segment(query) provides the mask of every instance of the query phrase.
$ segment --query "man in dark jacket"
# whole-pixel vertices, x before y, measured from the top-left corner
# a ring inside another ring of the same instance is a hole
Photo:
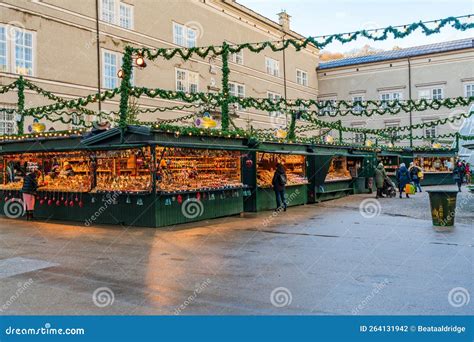
[[[453,171],[453,177],[458,187],[458,191],[461,192],[461,188],[463,180],[464,173],[464,169],[461,162],[458,162],[455,167]]]
[[[396,176],[399,188],[400,198],[402,198],[402,194],[405,189],[405,186],[410,183],[411,183],[411,179],[410,174],[405,164],[403,163],[402,163],[396,173]],[[409,198],[409,194],[407,192],[405,197]]]
[[[278,163],[273,178],[272,183],[276,198],[277,210],[281,210],[282,205],[285,212],[287,208],[287,204],[285,198],[285,188],[287,181],[286,173],[284,168],[282,164]]]

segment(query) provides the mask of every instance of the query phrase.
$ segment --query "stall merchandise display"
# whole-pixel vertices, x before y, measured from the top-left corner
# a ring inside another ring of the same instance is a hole
[[[395,175],[397,170],[399,166],[399,157],[397,156],[379,156],[379,161],[383,163],[385,170],[387,175]]]
[[[347,167],[347,158],[345,157],[335,157],[331,159],[331,164],[329,168],[328,173],[325,180],[327,182],[333,182],[347,180],[351,180],[352,178],[351,174]]]
[[[454,157],[416,157],[414,160],[416,165],[421,166],[424,173],[449,173],[453,171],[454,167]]]
[[[70,192],[90,192],[92,175],[90,167],[90,161],[88,155],[78,152],[69,152],[67,153],[42,153],[38,154],[32,153],[27,153],[3,156],[3,184],[0,185],[0,190],[21,190],[23,183],[23,178],[27,172],[37,170],[39,175],[38,181],[39,191]]]
[[[152,188],[151,165],[151,155],[149,147],[132,149],[107,151],[98,152],[92,157],[96,162],[96,185],[92,192],[107,192],[114,191],[127,193],[150,192]]]
[[[257,187],[266,188],[272,187],[273,176],[276,169],[276,165],[279,163],[283,164],[287,177],[287,186],[301,185],[308,184],[308,180],[306,176],[306,160],[304,155],[290,155],[274,153],[257,152]]]
[[[187,191],[216,190],[238,188],[243,186],[241,179],[240,163],[241,155],[239,151],[223,151],[219,150],[180,148],[157,147],[156,152],[157,165],[156,166],[156,174],[157,180],[156,187],[158,192],[163,192],[167,193]]]

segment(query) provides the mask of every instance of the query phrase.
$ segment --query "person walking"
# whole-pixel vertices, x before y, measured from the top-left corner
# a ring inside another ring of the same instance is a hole
[[[465,169],[466,177],[466,183],[467,185],[471,184],[471,174],[470,163],[466,163]]]
[[[283,206],[284,211],[288,210],[287,209],[287,205],[285,197],[285,189],[287,182],[287,178],[286,173],[284,167],[281,163],[278,163],[273,177],[272,183],[276,198],[276,202],[277,206],[276,211],[280,211]]]
[[[376,198],[382,197],[380,198],[384,197],[382,192],[386,176],[386,172],[382,162],[380,162],[375,170],[375,180],[377,192],[376,194]]]
[[[461,188],[463,180],[464,169],[461,162],[458,162],[455,167],[453,171],[453,178],[456,183],[458,187],[458,192],[461,192]]]
[[[422,175],[422,171],[421,168],[412,162],[410,164],[409,171],[411,179],[413,182],[415,186],[415,191],[416,193],[418,189],[420,193],[422,190],[420,183]]]
[[[38,170],[32,170],[26,173],[23,181],[23,185],[21,190],[22,194],[24,209],[26,216],[26,220],[32,220],[34,211],[35,201],[36,192],[38,188]]]
[[[401,163],[399,168],[396,173],[396,177],[398,184],[400,197],[401,199],[404,190],[406,194],[406,198],[409,198],[409,195],[405,190],[406,185],[410,183],[411,179],[410,174],[405,164],[406,163]]]

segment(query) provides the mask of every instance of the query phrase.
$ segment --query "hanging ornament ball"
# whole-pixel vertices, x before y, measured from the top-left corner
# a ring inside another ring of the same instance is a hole
[[[39,203],[41,204],[39,205],[44,205],[45,202],[44,199],[41,199]]]
[[[5,202],[6,202],[10,199],[8,197],[5,197]]]
[[[84,204],[82,201],[81,202],[80,200],[78,204],[80,208],[82,208]]]
[[[51,199],[50,200],[49,199],[47,203],[49,207],[50,206],[51,206],[53,202]]]
[[[57,205],[55,206],[60,206],[61,205],[61,201],[59,200],[57,200],[55,204]]]
[[[202,195],[198,192],[196,195],[196,199],[199,200],[200,200],[201,196]]]
[[[177,201],[180,205],[181,204],[183,200],[181,195],[178,195],[177,197]]]
[[[69,206],[72,207],[74,206],[74,202],[72,199],[69,203]]]
[[[247,160],[246,160],[245,164],[247,168],[252,168],[253,164],[253,160],[249,159]]]

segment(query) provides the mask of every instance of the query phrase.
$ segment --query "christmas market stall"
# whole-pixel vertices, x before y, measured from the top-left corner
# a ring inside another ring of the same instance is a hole
[[[377,153],[378,162],[382,162],[384,166],[386,173],[392,180],[392,181],[396,182],[396,173],[401,163],[405,163],[408,168],[410,164],[413,160],[413,154],[411,150],[405,149],[407,150],[395,149],[383,149]]]
[[[437,185],[454,184],[452,173],[455,165],[457,152],[455,149],[443,149],[421,150],[414,149],[413,152],[414,163],[422,168],[423,172],[423,177],[421,184],[426,186],[433,185]]]
[[[314,157],[313,161],[310,165],[310,178],[311,184],[309,194],[310,202],[320,202],[345,196],[356,193],[366,193],[372,191],[375,156],[374,152],[370,149],[339,146],[314,146]]]
[[[35,207],[35,217],[45,219],[81,221],[87,224],[117,224],[158,227],[238,214],[243,211],[243,195],[246,190],[241,181],[241,161],[244,148],[243,139],[186,135],[182,136],[176,132],[163,132],[144,127],[129,126],[125,134],[119,129],[111,129],[93,136],[60,139],[54,138],[37,138],[2,143],[2,181],[0,199],[9,205],[1,206],[4,214],[13,217],[10,207],[15,204],[21,215],[20,191],[25,170],[38,170],[40,174],[38,195]]]
[[[287,177],[286,194],[286,199],[288,206],[302,205],[307,203],[307,189],[308,181],[307,170],[308,160],[311,156],[307,149],[307,145],[276,143],[261,143],[255,148],[246,153],[243,169],[244,183],[250,187],[245,200],[245,211],[254,212],[268,210],[276,208],[276,199],[272,184],[273,177],[277,164],[280,163],[285,167]]]

